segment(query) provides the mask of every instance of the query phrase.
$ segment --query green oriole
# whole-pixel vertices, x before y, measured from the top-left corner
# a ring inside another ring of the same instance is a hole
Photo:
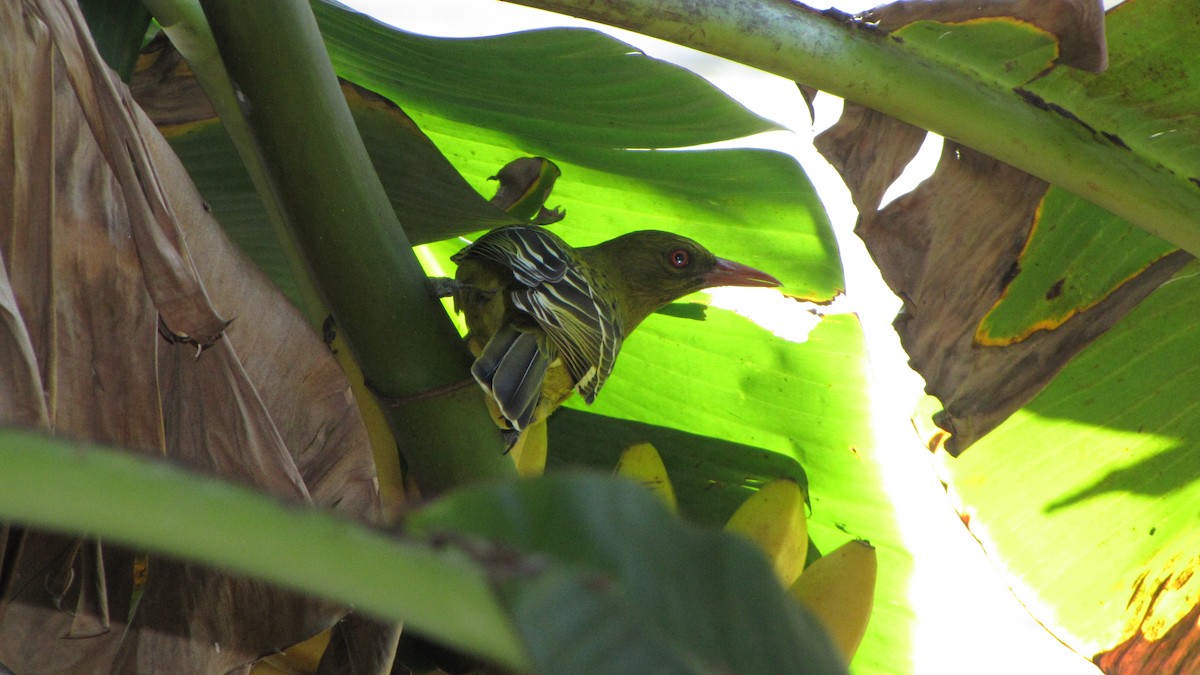
[[[477,358],[470,370],[486,392],[499,426],[518,432],[545,418],[575,391],[591,404],[609,376],[624,340],[648,315],[677,298],[705,288],[717,286],[780,286],[778,279],[756,269],[717,257],[691,239],[663,231],[638,231],[589,247],[573,248],[556,235],[539,226],[515,225],[493,230],[452,256],[458,267],[453,291],[456,309],[464,313],[469,332],[468,345]]]

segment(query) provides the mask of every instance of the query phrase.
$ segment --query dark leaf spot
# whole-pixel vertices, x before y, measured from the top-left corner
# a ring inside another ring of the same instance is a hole
[[[1103,136],[1114,145],[1125,150],[1130,150],[1129,146],[1117,135],[1109,132],[1102,132]]]
[[[999,285],[1000,290],[1002,291],[1008,287],[1018,275],[1021,270],[1018,260],[1014,260],[1001,277]]]

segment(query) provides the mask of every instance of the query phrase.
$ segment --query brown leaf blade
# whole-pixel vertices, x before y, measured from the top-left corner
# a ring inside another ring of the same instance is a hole
[[[315,503],[361,519],[378,520],[379,504],[372,454],[345,378],[319,338],[285,299],[223,235],[169,146],[96,53],[78,8],[45,0],[0,4],[0,75],[11,93],[0,105],[0,249],[0,420],[159,455],[299,503]],[[0,531],[0,662],[21,672],[226,672],[329,628],[346,610],[196,565],[152,558],[138,608],[130,615],[135,556],[121,548],[5,526]]]

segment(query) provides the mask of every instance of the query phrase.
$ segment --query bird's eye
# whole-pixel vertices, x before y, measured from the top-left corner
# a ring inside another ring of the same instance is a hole
[[[676,249],[671,251],[668,257],[669,263],[676,268],[686,268],[690,263],[690,256],[687,250],[683,249]]]

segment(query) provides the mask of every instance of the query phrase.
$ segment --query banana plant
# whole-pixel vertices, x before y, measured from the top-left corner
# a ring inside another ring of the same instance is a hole
[[[581,245],[645,227],[677,230],[781,278],[789,297],[827,303],[843,286],[834,238],[810,184],[793,159],[761,150],[674,151],[773,128],[692,77],[587,30],[550,31],[478,40],[437,40],[407,35],[334,5],[271,4],[249,7],[148,3],[172,39],[205,34],[181,9],[198,10],[221,62],[153,70],[149,51],[127,97],[95,61],[70,81],[76,96],[127,122],[126,144],[102,146],[97,165],[122,166],[117,147],[150,148],[140,170],[115,170],[126,204],[140,204],[131,237],[138,247],[113,256],[148,281],[148,295],[77,305],[27,333],[26,363],[76,363],[46,356],[46,326],[78,326],[90,345],[169,353],[169,369],[135,369],[107,406],[66,405],[129,363],[116,356],[52,379],[34,367],[17,379],[54,404],[10,409],[5,419],[174,458],[300,504],[339,508],[358,519],[379,520],[387,506],[367,486],[376,474],[395,501],[404,492],[394,446],[427,497],[511,472],[474,397],[428,402],[362,423],[372,392],[338,374],[310,327],[326,324],[375,390],[402,397],[433,389],[466,369],[448,319],[421,290],[416,243],[424,266],[446,273],[459,237],[514,218],[486,202],[491,177],[516,156],[545,156],[562,170],[548,201],[566,215],[554,230]],[[1027,605],[1068,645],[1113,673],[1187,661],[1195,625],[1189,514],[1195,464],[1187,459],[1187,308],[1194,246],[1195,164],[1189,144],[1193,41],[1181,2],[1128,2],[1107,17],[1109,71],[1097,74],[1064,65],[1089,12],[1078,22],[1047,26],[1004,8],[991,17],[914,23],[887,12],[856,19],[787,2],[609,3],[601,10],[567,1],[540,4],[700,47],[835,93],[899,119],[862,112],[859,136],[840,126],[821,143],[847,176],[868,232],[896,222],[936,221],[941,229],[911,229],[923,247],[881,246],[881,265],[911,310],[898,327],[940,402],[929,405],[942,428],[926,425],[939,453],[960,511]],[[304,620],[256,636],[213,662],[237,667],[255,647],[282,648],[327,626],[351,604],[381,619],[371,633],[386,653],[394,620],[505,667],[568,671],[582,662],[540,660],[565,643],[594,648],[595,664],[710,665],[767,673],[753,650],[788,658],[755,641],[741,651],[662,652],[662,643],[566,631],[547,637],[568,597],[578,600],[575,621],[648,621],[664,630],[750,636],[784,625],[817,655],[830,647],[808,616],[760,587],[745,593],[765,603],[752,621],[721,623],[738,612],[732,584],[701,625],[675,624],[620,594],[645,587],[650,569],[711,579],[712,569],[685,570],[688,533],[667,540],[677,553],[635,558],[631,542],[586,523],[627,524],[623,508],[669,531],[658,502],[575,477],[451,494],[415,514],[399,546],[482,584],[456,624],[421,608],[435,594],[378,607],[363,594],[369,572],[315,581],[314,566],[287,564],[220,519],[225,492],[197,520],[216,534],[206,547],[168,540],[155,529],[121,527],[103,504],[161,468],[116,462],[109,486],[76,511],[43,506],[70,499],[70,490],[0,500],[10,526],[16,588],[33,589],[48,569],[34,554],[66,556],[59,579],[100,571],[123,602],[64,621],[25,594],[0,599],[6,627],[53,616],[77,637],[114,636],[180,615],[162,610],[175,590],[245,584],[157,560],[160,553],[191,558],[342,602],[340,609],[305,603]],[[596,405],[561,411],[550,424],[550,470],[586,466],[611,471],[624,447],[648,440],[659,450],[685,519],[719,526],[757,486],[786,475],[806,486],[810,561],[852,539],[870,538],[878,555],[877,608],[853,663],[854,672],[908,672],[918,623],[907,583],[913,567],[885,488],[882,450],[871,437],[862,331],[853,316],[827,316],[799,343],[695,297],[666,309],[639,329]],[[877,198],[925,128],[950,139],[938,175],[907,201],[880,211]],[[47,485],[71,469],[71,451],[38,450],[23,436],[12,447],[44,462],[42,473],[10,474],[13,485]],[[198,657],[188,639],[208,636],[193,625],[178,644],[126,641],[119,658]],[[129,306],[121,339],[95,328],[83,306]],[[74,15],[46,2],[34,14],[62,41]],[[317,415],[279,404],[278,386],[304,401],[350,401]],[[6,67],[38,72],[38,52],[13,39]],[[37,534],[25,525],[109,537],[130,549]],[[255,462],[210,450],[230,436],[253,440]],[[136,434],[106,432],[125,406],[143,408]],[[267,284],[223,238],[212,244],[217,221],[271,279]],[[152,551],[148,586],[106,570],[134,570],[143,550]],[[297,391],[304,363],[319,364],[324,392]],[[465,632],[472,608],[485,608],[495,634]],[[69,584],[60,598],[82,610],[98,598]],[[0,663],[30,637],[23,632],[0,639]],[[743,575],[779,584],[768,566],[745,562]],[[974,380],[953,375],[1006,349]],[[1002,204],[1011,229],[994,228],[986,204]],[[222,552],[222,540],[255,551],[257,563]],[[77,123],[104,142],[102,112]],[[137,111],[135,99],[171,143],[169,152]],[[557,527],[583,533],[569,542],[537,535]],[[405,321],[430,331],[412,341],[395,330]],[[26,206],[33,182],[5,181]],[[19,281],[14,306],[27,307],[32,281]],[[184,220],[164,241],[149,224]],[[272,289],[251,299],[232,278]],[[329,448],[306,457],[306,434]],[[303,342],[303,358],[271,347]],[[161,167],[173,151],[188,169]],[[234,434],[204,424],[233,419]],[[1100,57],[1070,62],[1098,70]],[[130,587],[145,595],[132,613]],[[333,459],[350,437],[355,451]],[[132,510],[149,518],[152,499]]]

